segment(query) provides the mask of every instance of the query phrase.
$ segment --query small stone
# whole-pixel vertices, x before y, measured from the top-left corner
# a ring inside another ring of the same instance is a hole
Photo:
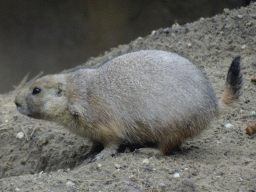
[[[6,123],[8,123],[8,120],[5,120]]]
[[[20,189],[16,187],[15,190],[16,192],[21,191]]]
[[[116,169],[112,174],[113,178],[114,176],[115,178],[120,171],[120,169]]]
[[[251,111],[250,114],[252,115],[256,115],[256,112],[255,111]]]
[[[165,187],[166,185],[165,184],[161,182],[161,183],[158,184],[162,187]]]
[[[192,44],[190,43],[189,42],[187,46],[189,47],[192,47]]]
[[[68,187],[76,185],[71,181],[68,181],[66,184]]]
[[[226,8],[224,8],[224,13],[226,13],[226,14],[230,12],[230,9]]]
[[[20,162],[23,166],[27,161],[27,158],[22,158]]]
[[[243,18],[243,15],[238,15],[236,16],[240,19]]]
[[[98,164],[97,167],[100,168],[103,166],[100,164]]]
[[[118,169],[122,168],[121,167],[119,164],[115,164],[115,168]]]
[[[149,159],[144,159],[143,162],[144,165],[148,165],[149,163]]]
[[[233,125],[228,123],[228,124],[225,125],[226,128],[230,128],[234,126]]]
[[[174,173],[174,177],[176,178],[181,176],[180,175],[179,173]]]
[[[246,45],[242,45],[241,47],[242,49],[246,48]]]
[[[133,176],[135,175],[130,175],[129,178],[130,179],[136,178]]]
[[[232,27],[234,25],[230,24],[226,24],[224,28],[226,28],[227,29]]]
[[[138,173],[138,170],[137,169],[133,169],[132,172],[133,174]]]
[[[251,77],[251,82],[256,82],[256,75],[255,75]]]
[[[151,33],[151,35],[155,35],[156,33],[156,31],[154,29]]]
[[[172,29],[174,29],[180,26],[177,22],[172,25]]]
[[[21,139],[24,137],[24,133],[23,132],[19,132],[18,134],[17,132],[16,138]]]
[[[246,26],[249,27],[253,25],[254,24],[250,21],[246,23]]]

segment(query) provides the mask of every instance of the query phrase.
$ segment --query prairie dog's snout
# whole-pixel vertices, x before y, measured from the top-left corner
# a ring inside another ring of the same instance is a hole
[[[163,154],[168,154],[172,148],[180,144],[185,140],[198,134],[206,128],[210,122],[220,110],[221,106],[219,105],[211,85],[199,69],[188,60],[174,53],[164,51],[152,50],[139,51],[122,55],[108,62],[100,68],[94,69],[82,69],[71,73],[45,76],[26,87],[16,96],[15,103],[19,112],[34,118],[44,119],[57,122],[63,125],[73,132],[90,139],[93,143],[93,147],[89,153],[92,153],[98,143],[103,144],[104,150],[96,156],[96,160],[110,154],[115,154],[118,146],[124,141],[132,143],[144,143],[148,142],[155,143],[159,150]],[[242,77],[240,73],[240,57],[236,57],[233,61],[227,74],[226,89],[221,102],[223,106],[230,106],[239,96],[242,81]]]

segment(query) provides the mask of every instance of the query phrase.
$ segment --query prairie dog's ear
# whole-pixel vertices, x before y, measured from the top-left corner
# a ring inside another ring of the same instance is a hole
[[[58,83],[57,90],[57,95],[60,96],[64,95],[65,91],[65,88],[63,83]]]

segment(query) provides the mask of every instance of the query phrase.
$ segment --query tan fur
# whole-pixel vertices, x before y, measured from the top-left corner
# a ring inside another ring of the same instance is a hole
[[[124,140],[133,143],[139,143],[152,142],[156,143],[162,154],[168,154],[172,148],[182,143],[185,139],[193,137],[198,134],[207,127],[212,119],[217,113],[219,109],[218,102],[210,83],[200,71],[188,60],[173,53],[163,51],[151,50],[126,54],[116,58],[97,69],[82,69],[71,73],[46,76],[36,81],[31,85],[23,89],[17,96],[15,102],[20,112],[31,117],[59,122],[73,132],[90,139],[94,144],[91,151],[92,153],[97,143],[102,143],[104,147],[103,151],[97,155],[96,160],[106,155],[115,154],[117,148]],[[31,94],[35,87],[41,88],[41,93],[34,95]],[[228,104],[229,92],[224,94],[223,102]]]
[[[228,106],[231,106],[233,104],[234,100],[232,96],[232,92],[231,88],[227,87],[224,92],[223,95],[222,99],[221,100],[222,103]]]

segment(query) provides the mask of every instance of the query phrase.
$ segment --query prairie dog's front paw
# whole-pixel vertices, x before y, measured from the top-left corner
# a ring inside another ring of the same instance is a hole
[[[100,153],[93,157],[91,161],[88,163],[94,162],[98,160],[103,159],[109,156],[114,156],[116,153],[116,149],[111,148],[109,149],[105,149],[100,152]]]

